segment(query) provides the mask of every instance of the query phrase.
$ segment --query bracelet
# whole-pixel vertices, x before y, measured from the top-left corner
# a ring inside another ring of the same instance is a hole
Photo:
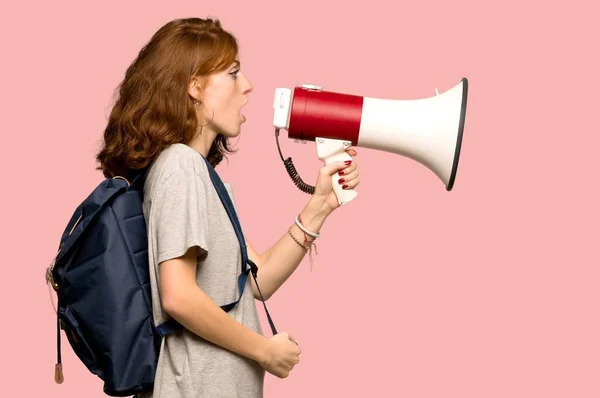
[[[310,267],[311,272],[313,267],[312,254],[312,248],[314,245],[315,249],[315,253],[318,254],[316,244],[313,242],[309,242],[305,236],[305,241],[303,245],[293,234],[292,231],[292,227],[288,228],[288,233],[295,242],[307,252],[309,253]],[[307,248],[306,243],[310,243],[309,244]]]
[[[298,240],[293,234],[291,228],[288,231],[288,233],[295,242],[306,251],[310,250]]]
[[[297,217],[296,215],[295,222],[296,224],[302,231],[308,235],[309,235],[316,239],[317,238],[321,235],[318,233],[314,233],[309,231],[303,226],[299,220],[300,215],[298,215]]]

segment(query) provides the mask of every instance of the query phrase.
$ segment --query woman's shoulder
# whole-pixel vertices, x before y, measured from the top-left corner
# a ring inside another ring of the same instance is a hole
[[[188,145],[177,143],[168,147],[161,152],[152,166],[150,172],[158,171],[164,179],[173,174],[190,173],[195,173],[202,177],[207,171],[207,167],[204,159],[202,155]]]
[[[185,178],[186,179],[199,179],[203,180],[208,177],[207,166],[204,159],[201,154],[187,145],[178,143],[170,146],[163,150],[151,166],[146,177],[146,186],[152,190],[164,186],[169,181]]]

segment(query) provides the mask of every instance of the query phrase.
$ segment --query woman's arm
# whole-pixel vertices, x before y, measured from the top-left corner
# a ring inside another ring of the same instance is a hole
[[[269,339],[242,325],[224,311],[203,291],[199,288],[195,281],[197,264],[196,248],[191,248],[184,256],[166,261],[160,264],[160,281],[161,297],[163,309],[185,328],[213,343],[263,364],[267,356]]]
[[[301,351],[294,339],[287,333],[281,333],[269,339],[239,323],[231,316],[220,308],[196,283],[197,253],[196,248],[190,248],[184,256],[165,261],[160,264],[160,286],[163,309],[178,322],[188,330],[219,346],[257,362],[268,372],[280,378],[288,377],[289,373],[298,362]]]
[[[259,269],[257,278],[264,299],[266,300],[272,296],[295,271],[307,252],[290,236],[289,232],[302,244],[307,240],[307,245],[311,244],[314,238],[306,234],[292,221],[290,231],[285,233],[278,241],[262,254],[257,253],[248,242],[246,242],[249,258],[256,263]],[[355,188],[359,183],[357,166],[354,162],[349,165],[339,162],[322,167],[315,188],[315,192],[305,207],[299,214],[302,225],[310,232],[318,233],[328,217],[339,205],[332,187],[331,176],[337,173],[341,173],[339,178],[343,178],[342,185],[347,185],[348,190]],[[253,279],[252,286],[254,298],[261,299]],[[350,148],[348,154],[355,156],[356,152]]]
[[[248,255],[251,260],[255,262],[259,270],[257,279],[264,299],[267,300],[272,296],[295,271],[307,252],[291,238],[287,231],[279,240],[263,253],[259,255],[247,242]],[[301,219],[305,228],[312,232],[318,233],[331,211],[319,209],[317,204],[310,201],[300,214]],[[303,243],[305,240],[305,234],[294,222],[290,231],[299,242]],[[255,285],[254,279],[252,279],[252,286],[254,297],[259,300],[261,298]],[[315,239],[308,236],[308,245]]]

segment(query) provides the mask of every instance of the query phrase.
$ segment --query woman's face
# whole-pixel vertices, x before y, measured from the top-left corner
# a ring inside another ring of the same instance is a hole
[[[210,76],[201,96],[203,104],[203,113],[204,119],[199,122],[206,126],[202,129],[209,129],[218,134],[221,134],[227,137],[234,137],[240,134],[241,128],[241,124],[245,121],[245,117],[241,113],[242,107],[248,102],[248,95],[252,90],[252,86],[249,80],[240,70],[240,64],[237,59],[230,67],[223,71],[214,74]]]

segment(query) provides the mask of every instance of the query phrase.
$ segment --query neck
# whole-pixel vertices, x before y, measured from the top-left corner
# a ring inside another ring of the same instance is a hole
[[[216,138],[216,133],[210,129],[205,126],[197,135],[188,145],[192,148],[199,152],[203,157],[207,158],[210,149],[213,143]]]

